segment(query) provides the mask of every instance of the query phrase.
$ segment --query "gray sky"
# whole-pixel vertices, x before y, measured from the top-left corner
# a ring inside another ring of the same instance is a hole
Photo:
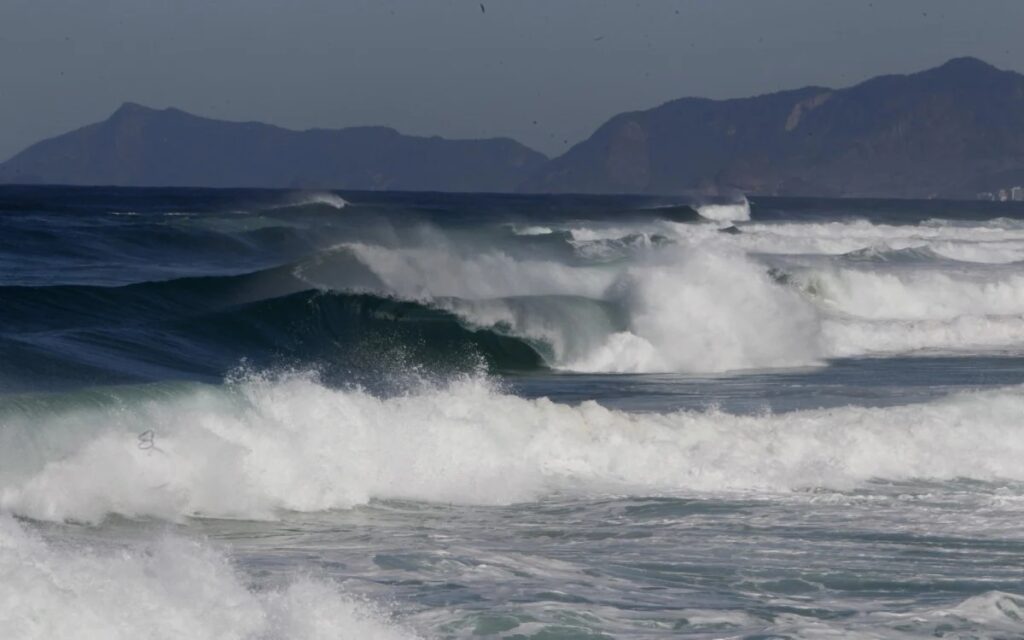
[[[33,142],[106,117],[124,100],[156,107],[175,106],[201,115],[234,120],[258,120],[293,128],[386,124],[406,133],[459,137],[510,136],[549,154],[559,154],[617,112],[654,106],[681,96],[736,97],[807,85],[846,86],[877,74],[916,71],[961,55],[975,55],[1000,67],[1024,71],[1024,0],[876,0],[872,2],[829,0],[675,0],[483,0],[469,0],[0,0],[0,160]]]

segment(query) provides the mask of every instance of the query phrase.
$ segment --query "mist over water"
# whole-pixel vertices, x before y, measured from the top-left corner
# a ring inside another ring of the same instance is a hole
[[[28,188],[3,187],[0,196],[0,569],[0,636],[16,638],[639,637],[1014,637],[1024,634],[1023,441],[1018,422],[1024,408],[1024,212],[1011,205],[757,200],[732,204],[629,198]]]

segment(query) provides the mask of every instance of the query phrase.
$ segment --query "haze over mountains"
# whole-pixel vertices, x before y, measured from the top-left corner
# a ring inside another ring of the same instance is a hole
[[[230,122],[204,118],[175,109],[158,110],[127,102],[106,120],[33,145],[0,166],[0,182],[84,185],[305,188],[371,190],[448,191],[512,191],[548,158],[510,139],[460,140],[406,136],[386,127],[354,127],[336,130],[315,129],[299,132],[257,122]]]
[[[601,126],[593,136],[551,162],[525,186],[528,190],[590,192],[627,191],[663,193],[734,188],[749,193],[788,195],[928,197],[969,195],[1024,178],[1024,77],[971,58],[957,58],[935,69],[909,75],[877,77],[845,90],[810,87],[744,99],[717,101],[686,97],[646,111],[620,114]]]
[[[921,73],[878,77],[846,89],[810,87],[748,98],[720,101],[685,97],[645,111],[618,114],[565,154],[552,160],[510,139],[454,140],[406,136],[384,126],[296,132],[265,124],[226,122],[202,118],[174,109],[156,110],[127,103],[106,120],[34,145],[0,165],[0,182],[122,185],[129,186],[265,187],[391,190],[568,192],[579,193],[669,193],[742,191],[751,194],[900,197],[971,197],[976,193],[1024,183],[1024,76],[969,58],[959,58]]]

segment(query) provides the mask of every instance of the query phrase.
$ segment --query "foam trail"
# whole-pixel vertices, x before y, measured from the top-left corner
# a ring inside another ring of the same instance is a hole
[[[956,276],[936,271],[916,270],[901,272],[868,271],[857,269],[838,269],[804,273],[795,277],[803,287],[822,299],[829,306],[852,316],[875,319],[932,320],[950,319],[966,316],[1024,314],[1024,277],[1015,273],[1001,277],[988,274],[984,277]]]
[[[947,271],[930,267],[883,269],[876,265],[869,269],[826,268],[800,271],[791,276],[791,280],[811,300],[819,306],[824,352],[830,357],[846,357],[877,353],[906,353],[923,350],[959,351],[1017,347],[1024,342],[1024,278],[1012,271]]]
[[[952,260],[985,264],[1006,264],[1024,261],[1024,242],[1014,241],[1008,241],[981,243],[950,242],[932,242],[932,247],[936,254],[945,258]]]
[[[168,536],[140,548],[98,549],[77,545],[48,543],[30,529],[8,516],[0,516],[0,637],[21,640],[106,640],[167,639],[220,640],[224,638],[260,640],[315,640],[342,637],[393,640],[413,637],[365,603],[345,597],[332,583],[301,578],[278,590],[254,592],[223,555],[201,543]]]
[[[876,248],[896,250],[919,247],[929,247],[937,253],[958,260],[982,263],[1005,263],[1021,259],[1024,242],[1024,230],[1018,222],[1010,226],[993,221],[964,224],[940,223],[914,225],[898,225],[874,223],[864,220],[820,222],[753,223],[744,225],[743,234],[736,237],[735,241],[748,250],[763,253],[837,255],[870,248]]]
[[[1018,638],[1024,636],[1024,596],[1002,591],[987,591],[950,606],[936,605],[896,611],[882,607],[858,611],[855,615],[838,617],[834,619],[796,615],[781,615],[758,637],[784,637],[805,640],[819,640],[823,638],[855,638],[869,640],[947,638]]]
[[[549,235],[555,232],[552,228],[544,226],[527,226],[523,227],[513,227],[513,233],[520,236],[538,236]]]
[[[252,380],[226,388],[196,386],[179,394],[113,398],[96,406],[75,408],[60,400],[52,409],[25,406],[7,411],[3,439],[21,446],[0,448],[0,509],[37,519],[99,522],[109,513],[177,519],[192,515],[273,519],[281,510],[314,511],[351,507],[376,499],[405,499],[473,504],[503,504],[535,500],[554,493],[662,495],[733,491],[773,494],[818,487],[847,489],[874,479],[929,479],[1024,480],[1024,438],[1018,425],[1024,402],[1021,388],[957,395],[920,405],[799,411],[775,415],[734,415],[714,410],[635,414],[606,409],[592,401],[570,406],[545,399],[529,400],[495,391],[484,379],[466,379],[406,396],[382,399],[357,390],[331,390],[303,376],[272,380]],[[150,428],[155,434],[155,449],[139,449],[137,435]]]
[[[978,317],[965,316],[946,320],[863,320],[844,318],[829,319],[824,322],[822,332],[827,354],[832,357],[853,357],[867,354],[906,353],[917,351],[940,351],[991,350],[1024,343],[1024,319],[1017,317]]]
[[[605,225],[590,227],[574,227],[568,230],[573,243],[581,243],[616,240],[622,240],[634,237],[649,237],[654,234],[666,232],[685,225],[669,223],[653,223],[639,225],[621,226]]]

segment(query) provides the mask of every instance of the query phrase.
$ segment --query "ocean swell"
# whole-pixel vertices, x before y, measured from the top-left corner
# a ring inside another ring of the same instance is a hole
[[[591,220],[557,219],[542,227],[504,220],[489,227],[479,222],[394,224],[376,215],[360,219],[361,206],[348,211],[354,228],[332,227],[333,233],[352,237],[279,266],[243,273],[142,282],[126,285],[0,286],[0,390],[32,389],[35,380],[59,387],[63,377],[112,383],[188,378],[215,381],[244,360],[261,368],[359,368],[369,361],[397,359],[433,368],[472,370],[481,359],[496,371],[548,368],[589,373],[716,373],[819,365],[833,358],[932,351],[1020,350],[1024,342],[1024,279],[1014,258],[1024,237],[1021,225],[1004,221],[894,225],[856,221],[797,223],[743,222],[739,233],[721,234],[715,224],[674,222],[656,217]],[[217,219],[217,225],[242,224],[244,216]]]

